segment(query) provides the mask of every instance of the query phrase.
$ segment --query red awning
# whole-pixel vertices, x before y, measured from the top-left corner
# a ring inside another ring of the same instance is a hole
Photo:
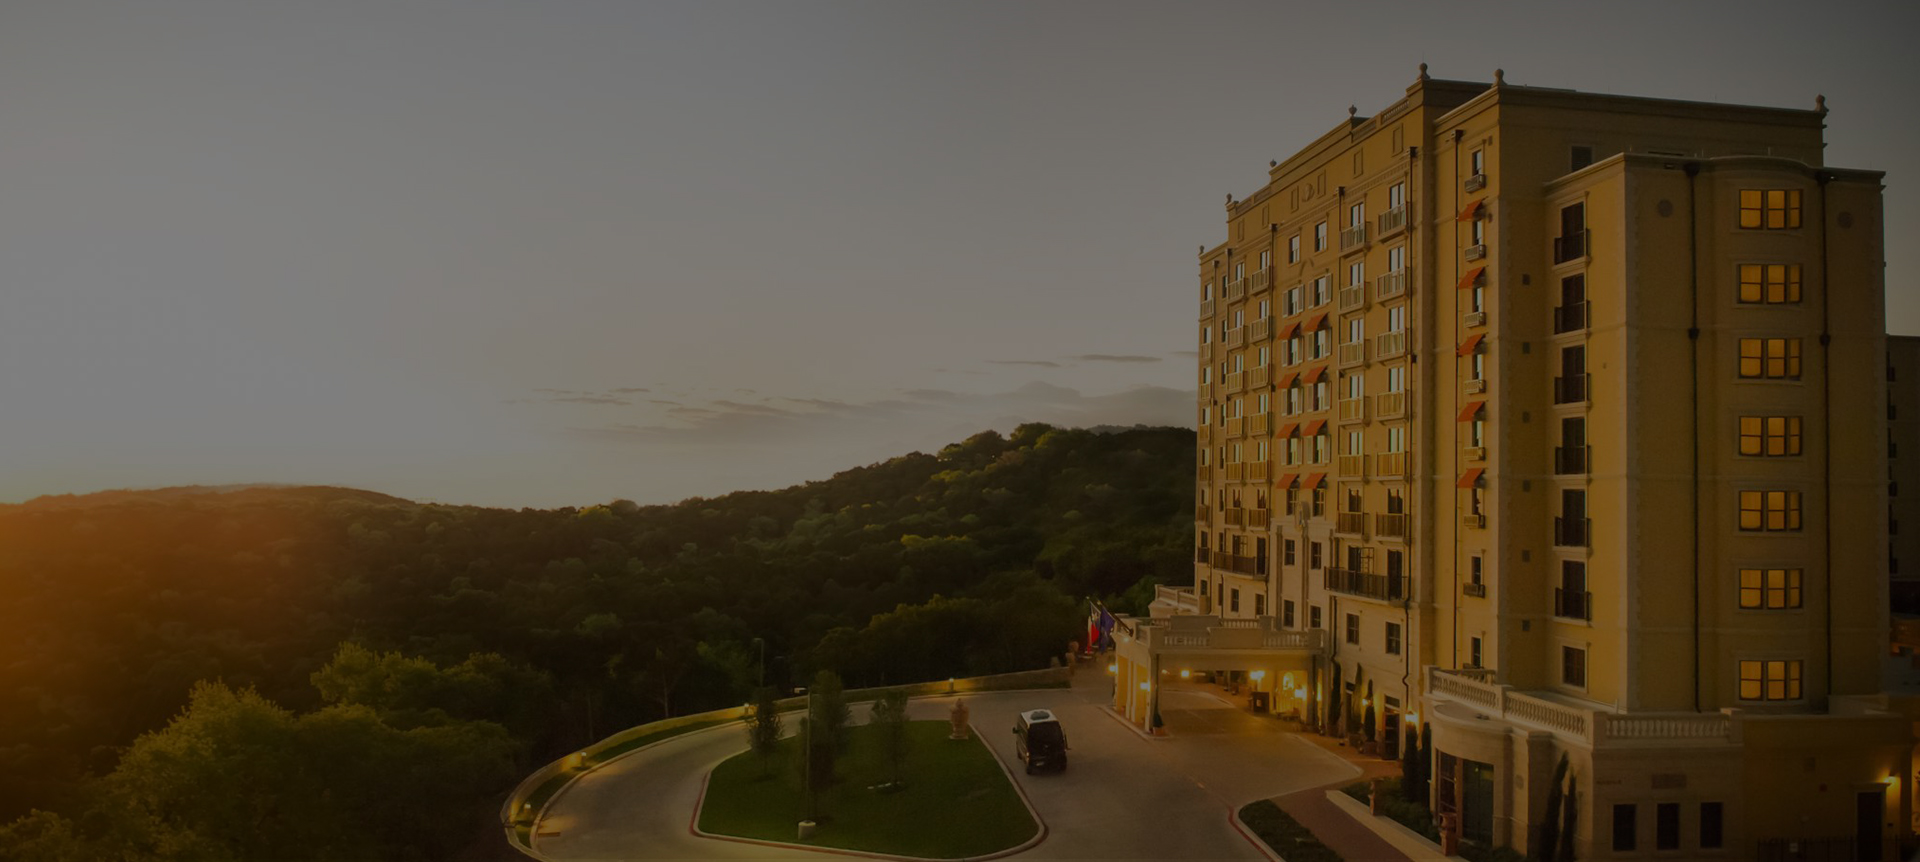
[[[1475,418],[1480,412],[1484,406],[1485,401],[1470,401],[1462,410],[1458,416],[1456,421],[1461,422],[1469,421]]]
[[[1457,349],[1457,356],[1466,356],[1473,352],[1484,338],[1484,333],[1476,333],[1461,343]]]
[[[1486,267],[1476,267],[1467,272],[1457,285],[1457,289],[1467,289],[1477,283],[1483,275]]]
[[[1299,423],[1287,423],[1278,431],[1278,436],[1284,438],[1292,436],[1299,429]]]
[[[1484,199],[1479,199],[1472,202],[1456,216],[1456,221],[1467,221],[1477,218],[1484,204]]]
[[[1290,338],[1300,331],[1301,326],[1299,321],[1295,321],[1285,325],[1281,330],[1276,337],[1282,339]]]
[[[1299,376],[1299,372],[1288,372],[1280,379],[1277,385],[1281,388],[1285,388],[1290,387]]]
[[[1326,474],[1322,473],[1308,474],[1304,487],[1311,489],[1315,488],[1322,484]]]
[[[1327,369],[1326,364],[1309,369],[1305,373],[1304,381],[1308,383],[1314,383],[1319,381],[1325,376]]]
[[[1465,472],[1457,482],[1457,488],[1471,488],[1476,486],[1480,477],[1484,471],[1484,468],[1472,468]]]
[[[1290,487],[1298,477],[1298,474],[1292,473],[1285,473],[1280,476],[1278,482],[1277,487],[1284,489]]]
[[[1319,313],[1308,320],[1305,326],[1306,330],[1318,330],[1328,317],[1328,313]]]
[[[1317,434],[1327,424],[1327,420],[1323,419],[1317,419],[1307,422],[1303,430],[1303,435],[1310,436]]]

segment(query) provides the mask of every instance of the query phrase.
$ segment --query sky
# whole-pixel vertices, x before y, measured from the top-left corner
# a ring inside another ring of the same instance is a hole
[[[1741,3],[1735,16],[1712,4],[695,2],[7,0],[0,2],[0,502],[113,488],[259,482],[346,485],[422,500],[510,507],[665,501],[792,484],[1029,420],[1065,425],[1192,424],[1195,249],[1224,239],[1224,199],[1257,190],[1267,168],[1358,112],[1368,116],[1401,96],[1425,61],[1435,77],[1596,91],[1801,108],[1826,95],[1829,165],[1886,170],[1888,330],[1920,334],[1920,259],[1904,237],[1920,229],[1920,207],[1906,169],[1920,132],[1911,45],[1920,3]]]

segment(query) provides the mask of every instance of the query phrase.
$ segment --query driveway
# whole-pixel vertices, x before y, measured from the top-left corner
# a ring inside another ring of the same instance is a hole
[[[1166,688],[1161,709],[1171,735],[1148,739],[1105,709],[1113,682],[1096,666],[1084,666],[1072,689],[966,695],[973,723],[1019,783],[1049,829],[1044,842],[1011,858],[1022,860],[1217,859],[1259,860],[1268,858],[1228,823],[1229,813],[1246,802],[1339,781],[1359,774],[1355,767],[1282,729],[1280,723],[1245,713],[1201,686]],[[537,854],[549,860],[846,859],[842,855],[765,847],[694,837],[688,829],[705,773],[746,746],[738,724],[679,736],[609,764],[582,778],[552,804],[539,829],[552,834],[534,839]],[[1016,760],[1011,730],[1016,712],[1041,706],[1058,712],[1072,747],[1068,771],[1026,776]],[[909,711],[914,719],[945,719],[953,698],[914,700]],[[865,720],[866,706],[855,706],[855,721]]]

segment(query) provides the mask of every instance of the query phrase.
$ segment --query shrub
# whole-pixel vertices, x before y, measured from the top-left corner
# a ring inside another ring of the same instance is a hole
[[[1270,800],[1261,800],[1243,807],[1238,814],[1239,818],[1274,851],[1289,862],[1343,862],[1342,857],[1327,847],[1303,825],[1282,810]]]

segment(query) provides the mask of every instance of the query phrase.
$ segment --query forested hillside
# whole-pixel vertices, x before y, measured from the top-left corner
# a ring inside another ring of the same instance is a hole
[[[183,489],[47,498],[0,512],[0,821],[49,808],[0,832],[0,855],[24,858],[448,858],[459,829],[420,827],[415,818],[491,817],[485,805],[532,763],[635,722],[741,703],[761,678],[780,687],[827,667],[856,687],[1040,667],[1079,633],[1086,595],[1137,607],[1157,582],[1185,582],[1190,564],[1193,434],[1174,428],[1100,433],[1026,425],[1007,438],[989,431],[932,455],[916,453],[793,488],[642,507],[623,501],[577,509],[515,511],[425,504],[340,488]],[[328,818],[357,818],[363,827],[345,844]],[[271,835],[272,847],[228,834],[234,830]]]

